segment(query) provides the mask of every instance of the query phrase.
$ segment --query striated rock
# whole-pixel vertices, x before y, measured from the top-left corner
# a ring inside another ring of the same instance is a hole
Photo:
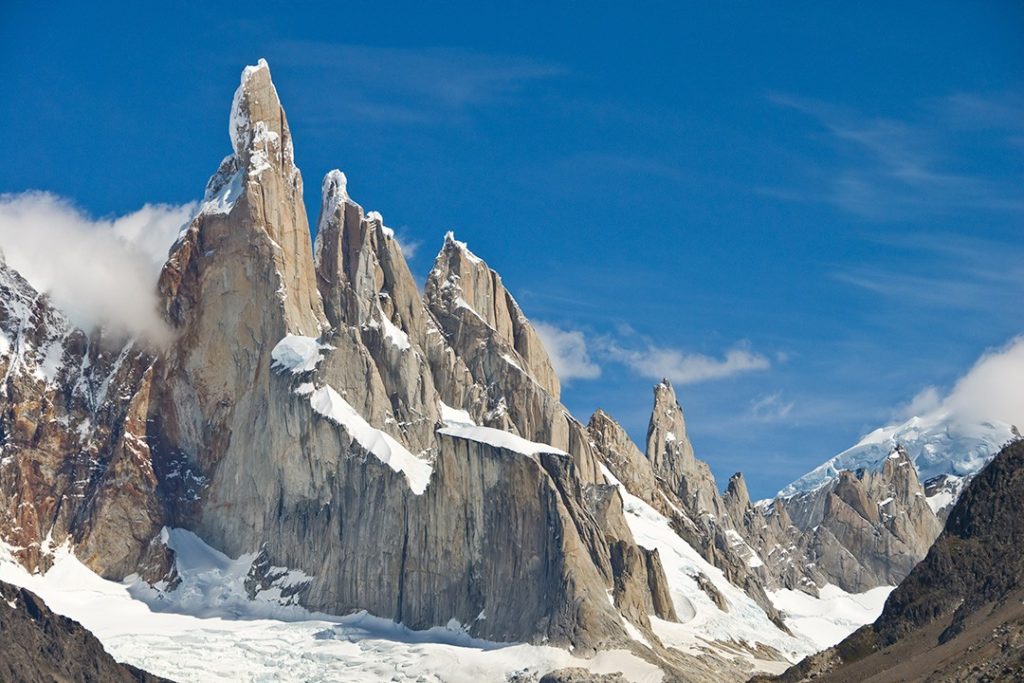
[[[726,494],[726,503],[733,518],[742,520],[736,530],[765,563],[758,573],[769,588],[798,589],[813,594],[824,584],[834,584],[849,592],[862,592],[878,586],[898,584],[924,556],[940,529],[940,523],[929,504],[913,463],[904,449],[896,447],[879,471],[840,472],[829,483],[816,490],[773,501],[770,505],[754,506],[747,503],[744,517],[738,517],[744,495],[738,490]]]
[[[365,415],[396,437],[408,442],[417,453],[433,446],[433,431],[439,419],[439,405],[430,366],[425,351],[429,316],[422,305],[417,288],[392,231],[384,226],[379,214],[371,213],[372,218],[365,217],[362,208],[348,197],[346,177],[339,171],[331,171],[324,179],[322,208],[315,246],[315,256],[318,280],[327,315],[335,331],[327,340],[333,347],[351,349],[352,358],[340,359],[343,354],[331,353],[331,362],[337,363],[329,370],[336,387]],[[352,338],[352,329],[358,330],[358,343]],[[346,372],[353,367],[361,368],[362,372]],[[352,397],[362,395],[364,399],[357,403]],[[372,366],[364,359],[367,355],[372,361]]]
[[[582,668],[566,668],[550,672],[541,677],[540,683],[625,683],[627,679],[621,673],[607,674],[596,674]]]
[[[451,238],[446,241],[431,281],[466,282],[464,296],[429,288],[421,302],[401,251],[378,213],[367,214],[348,197],[346,177],[338,171],[327,174],[314,259],[301,202],[301,178],[292,158],[290,135],[265,63],[244,71],[232,114],[233,153],[210,182],[203,207],[174,248],[160,279],[166,312],[180,335],[159,366],[159,391],[151,402],[152,445],[157,461],[181,463],[201,481],[193,499],[172,501],[172,523],[194,529],[206,540],[234,557],[261,547],[250,581],[255,588],[274,579],[270,567],[297,569],[312,578],[300,593],[304,605],[336,614],[363,609],[417,629],[457,621],[475,636],[501,641],[540,641],[573,646],[583,652],[628,641],[620,612],[606,597],[618,581],[627,618],[644,628],[647,610],[669,615],[658,558],[636,548],[618,508],[600,494],[604,483],[584,430],[557,401],[558,383],[538,337],[495,273]],[[463,314],[460,299],[484,310],[483,316]],[[641,558],[616,565],[612,557]]]

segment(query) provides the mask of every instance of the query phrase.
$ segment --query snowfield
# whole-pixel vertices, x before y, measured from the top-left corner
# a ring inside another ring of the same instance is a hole
[[[162,538],[175,552],[176,569],[182,582],[171,592],[161,583],[154,587],[132,576],[119,583],[103,579],[82,564],[67,545],[51,550],[54,566],[45,574],[30,574],[13,558],[12,547],[0,541],[0,580],[37,592],[54,612],[73,618],[95,634],[114,658],[180,682],[231,681],[257,682],[398,681],[469,683],[507,680],[514,675],[533,680],[554,669],[579,666],[595,673],[622,672],[630,682],[655,683],[663,679],[661,670],[626,650],[610,650],[586,660],[556,647],[497,643],[471,638],[457,622],[419,632],[363,612],[342,616],[311,612],[282,596],[282,590],[311,579],[300,571],[288,571],[271,587],[250,600],[243,583],[256,553],[230,559],[185,529],[164,529]],[[824,588],[820,600],[795,591],[780,591],[769,596],[786,613],[794,637],[779,631],[752,600],[678,537],[659,513],[623,490],[628,523],[641,546],[658,547],[681,624],[651,618],[653,629],[665,645],[697,656],[711,650],[762,671],[780,672],[789,662],[766,661],[731,645],[763,643],[779,650],[790,662],[835,643],[860,626],[877,617],[891,588],[885,587],[853,596],[831,586]],[[704,573],[729,601],[729,612],[719,611],[695,581],[696,573]]]
[[[280,605],[273,595],[247,601],[242,583],[253,555],[233,560],[206,545],[195,535],[185,530],[166,530],[165,539],[176,551],[181,587],[166,594],[130,577],[123,584],[102,579],[77,560],[66,545],[53,550],[54,566],[44,575],[31,575],[12,558],[11,547],[0,542],[0,579],[38,593],[54,612],[73,618],[95,634],[114,658],[180,682],[238,681],[251,682],[361,682],[476,683],[507,680],[514,672],[538,677],[551,670],[567,667],[583,667],[595,673],[622,672],[628,680],[640,683],[657,683],[664,676],[659,669],[625,650],[606,651],[586,660],[558,648],[520,644],[501,644],[470,638],[457,624],[415,632],[397,623],[361,612],[342,617],[310,612],[295,605]]]
[[[851,594],[834,585],[827,585],[818,591],[821,598],[815,598],[803,592],[784,589],[768,594],[776,608],[783,612],[787,624],[795,634],[813,643],[816,650],[823,650],[838,643],[862,625],[872,622],[880,616],[887,598],[894,588],[893,586],[881,586],[860,594]]]

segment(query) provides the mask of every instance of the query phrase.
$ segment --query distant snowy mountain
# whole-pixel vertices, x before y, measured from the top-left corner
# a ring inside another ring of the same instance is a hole
[[[999,421],[968,421],[943,410],[920,417],[913,417],[901,424],[876,429],[857,443],[801,477],[780,491],[778,496],[786,498],[814,490],[836,479],[841,471],[863,469],[878,472],[897,444],[905,449],[917,468],[921,480],[926,482],[941,477],[949,483],[929,494],[929,504],[937,511],[949,505],[961,488],[965,478],[972,476],[991,460],[1004,445],[1021,436],[1016,426]]]

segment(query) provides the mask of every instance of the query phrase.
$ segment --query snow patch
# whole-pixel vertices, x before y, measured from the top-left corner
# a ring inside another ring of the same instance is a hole
[[[381,318],[385,335],[388,340],[395,346],[403,351],[410,349],[411,345],[407,334],[393,323],[387,316],[382,313]]]
[[[274,369],[298,374],[314,370],[323,357],[320,351],[328,346],[322,344],[313,338],[289,333],[277,343],[271,353]]]
[[[467,243],[456,239],[453,231],[447,231],[444,238],[446,244],[450,243],[456,246],[471,263],[477,264],[481,264],[484,262],[469,250]]]
[[[450,423],[445,427],[438,429],[438,433],[462,439],[470,440],[496,447],[506,449],[523,455],[532,456],[542,453],[548,453],[562,455],[567,455],[566,452],[547,444],[533,442],[514,434],[497,429],[469,424]]]
[[[231,177],[218,188],[206,194],[200,207],[199,214],[228,214],[241,194],[243,189],[242,183],[243,175],[243,169],[238,169]],[[190,223],[186,223],[183,227],[179,237],[188,231]]]
[[[895,587],[881,586],[859,594],[851,594],[834,585],[829,584],[820,589],[818,598],[797,590],[784,589],[768,593],[770,600],[785,616],[786,624],[798,635],[814,644],[815,650],[823,650],[838,643],[858,628],[875,620],[881,613],[888,596]]]
[[[476,426],[475,422],[467,411],[463,409],[457,409],[449,406],[443,402],[440,402],[441,419],[446,425],[453,426],[459,425],[464,426]]]
[[[432,467],[430,463],[411,454],[402,444],[386,433],[373,427],[335,390],[328,385],[314,390],[310,394],[310,403],[314,411],[341,426],[364,448],[390,467],[394,471],[404,474],[410,488],[416,496],[422,494],[428,485],[432,472]]]

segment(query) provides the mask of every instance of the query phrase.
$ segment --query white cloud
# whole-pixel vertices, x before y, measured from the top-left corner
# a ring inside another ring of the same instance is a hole
[[[1002,347],[988,351],[979,358],[971,369],[956,382],[947,395],[943,396],[936,387],[930,386],[920,391],[901,412],[903,417],[917,416],[925,418],[937,413],[954,415],[964,420],[975,421],[997,420],[1024,428],[1024,336],[1018,336]]]
[[[48,293],[56,306],[66,313],[75,324],[87,329],[97,324],[103,324],[135,334],[145,334],[159,339],[167,330],[157,306],[156,281],[168,250],[182,226],[194,213],[195,203],[183,205],[147,204],[135,212],[112,219],[93,219],[64,199],[44,191],[0,195],[0,248],[8,264],[24,276],[36,289]]]
[[[942,401],[941,408],[962,416],[981,420],[998,420],[1024,428],[1024,336],[1018,336],[1003,347],[986,352],[964,376],[958,380],[949,394]]]
[[[755,420],[763,422],[773,422],[783,420],[790,414],[794,406],[794,402],[784,400],[781,391],[759,397],[751,401],[751,415]]]
[[[582,332],[573,330],[564,330],[552,325],[541,322],[534,322],[533,325],[550,357],[555,370],[560,380],[567,383],[573,379],[593,379],[599,377],[602,369],[590,359],[585,338]]]
[[[395,240],[398,242],[399,248],[403,256],[407,261],[413,259],[417,251],[422,245],[422,241],[415,239],[403,228],[395,231]]]
[[[676,349],[651,346],[643,350],[630,350],[611,345],[608,352],[618,360],[624,363],[642,376],[654,379],[667,378],[675,384],[682,385],[717,379],[722,379],[746,372],[767,369],[772,364],[767,357],[751,351],[743,345],[738,345],[727,351],[721,359],[701,354],[689,353]]]

